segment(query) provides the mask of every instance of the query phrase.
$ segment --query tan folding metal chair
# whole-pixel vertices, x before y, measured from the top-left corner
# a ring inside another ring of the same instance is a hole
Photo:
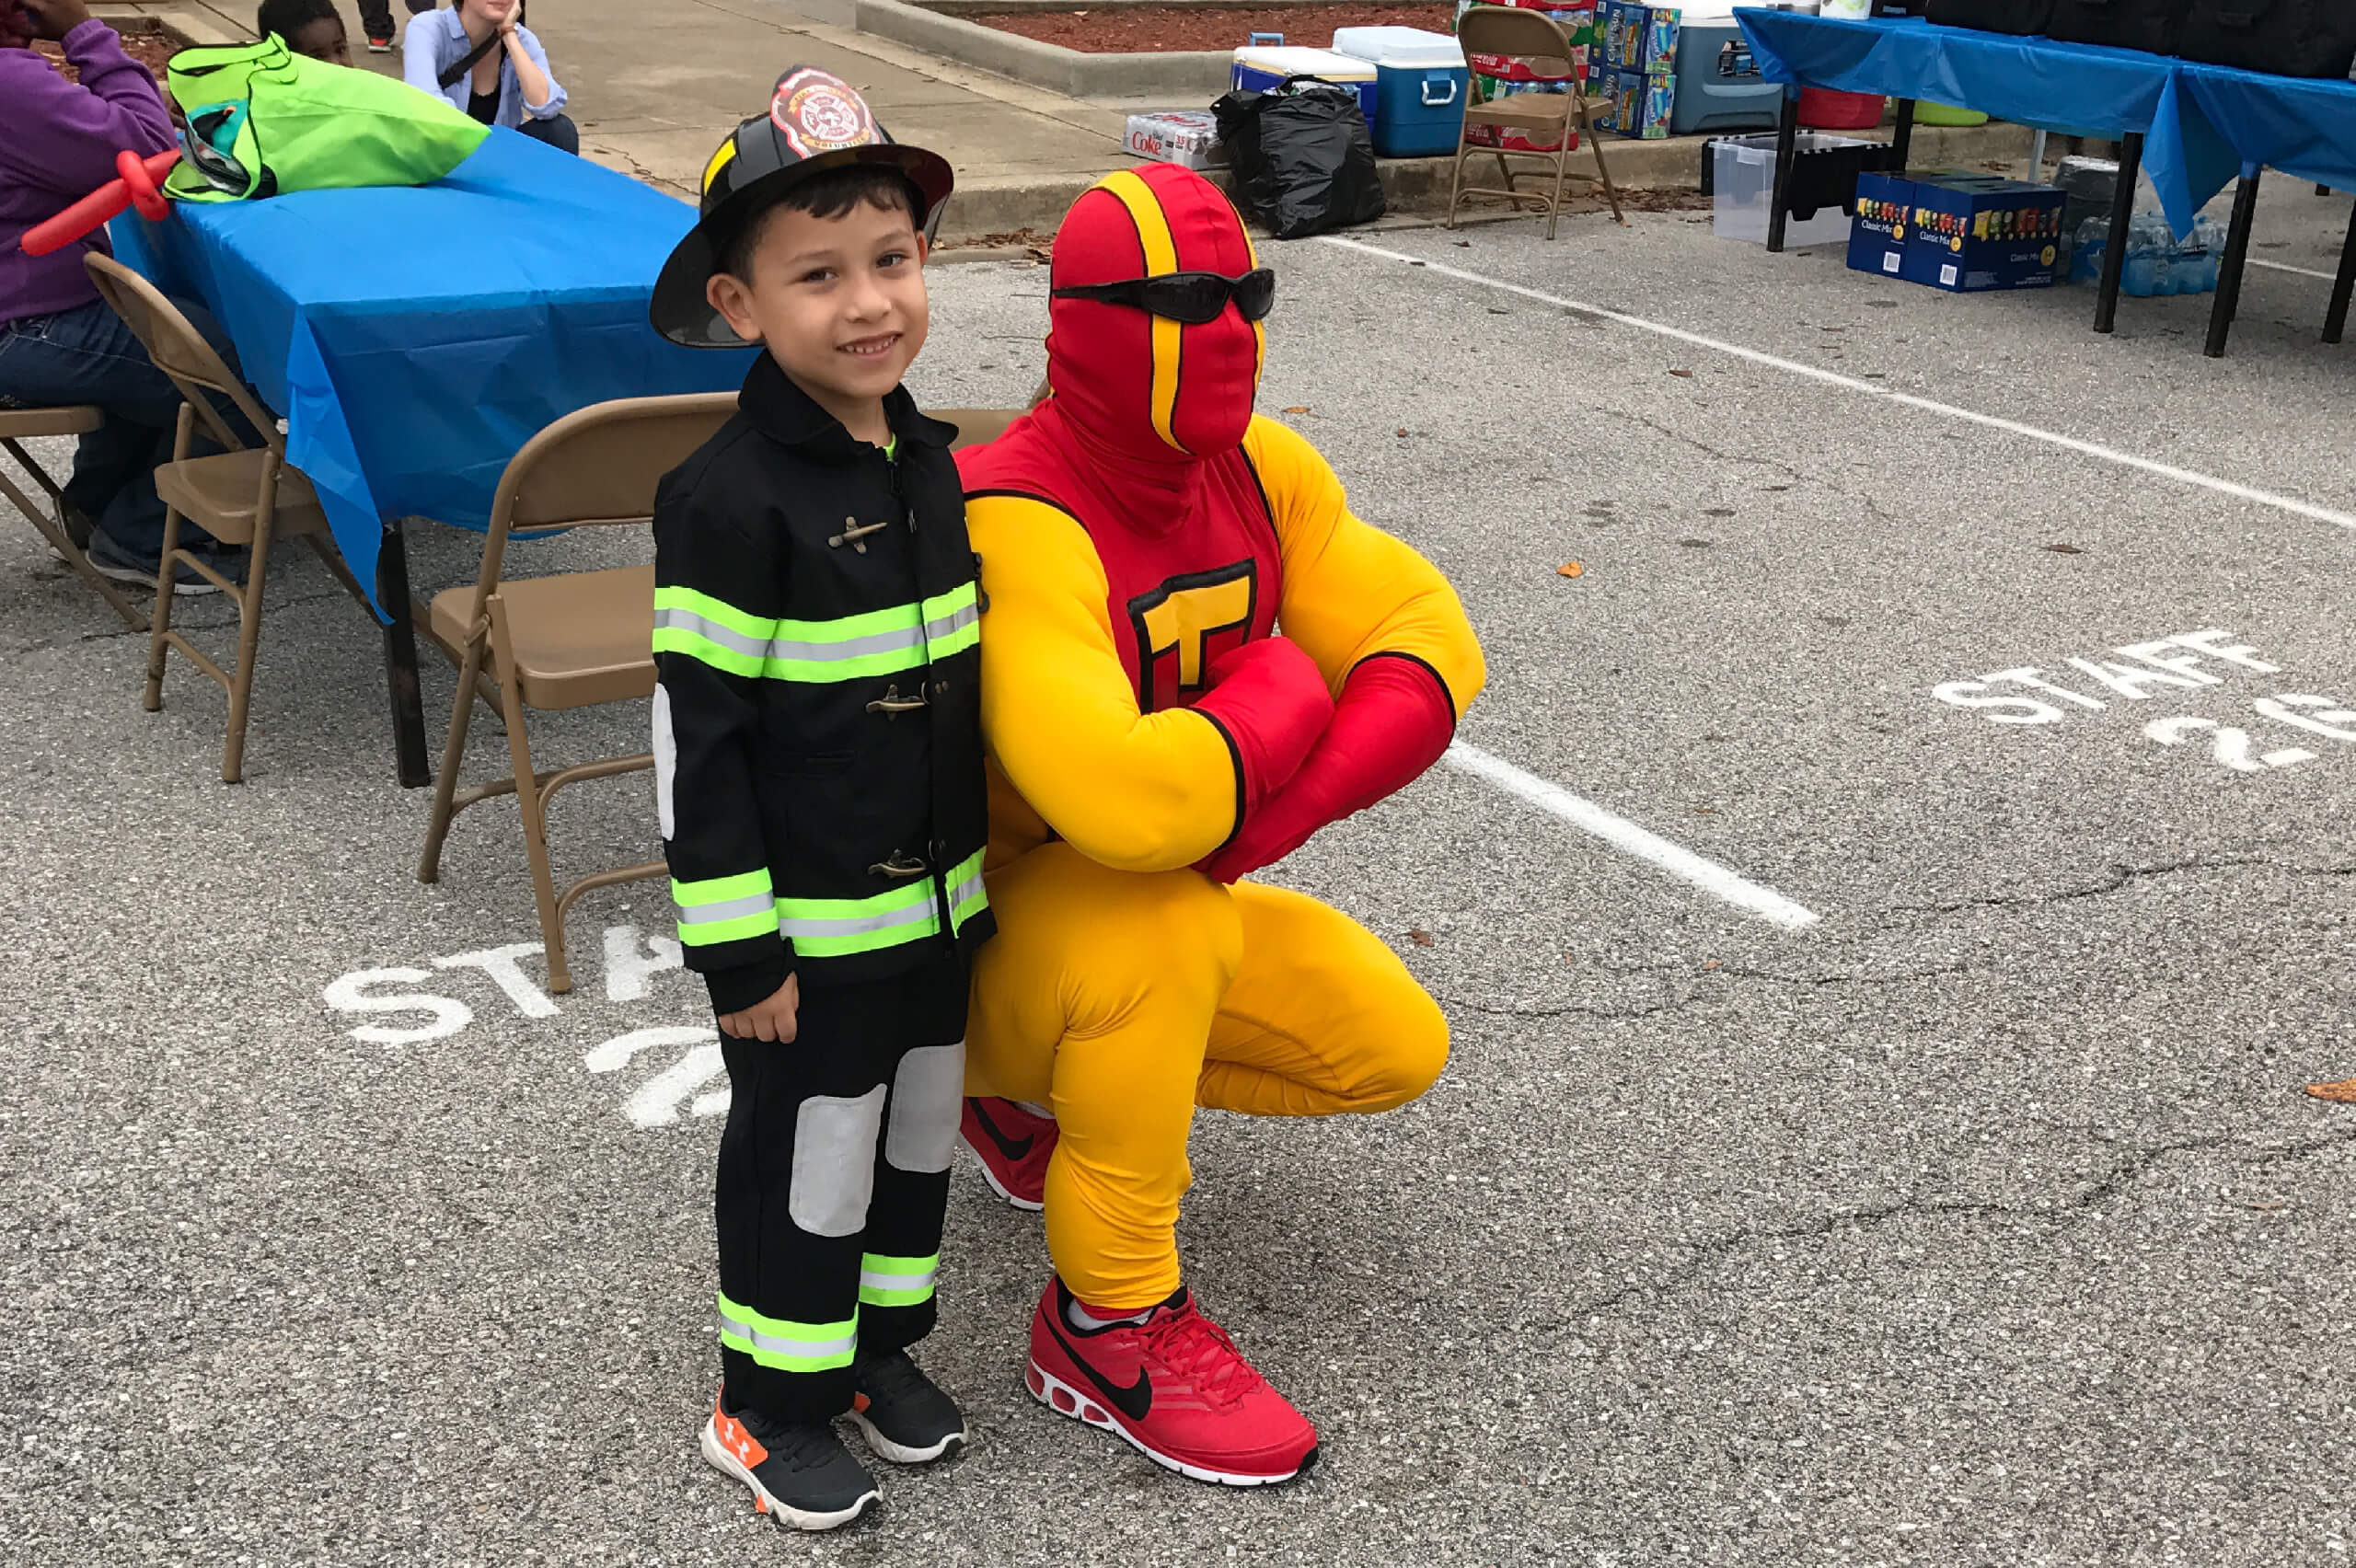
[[[1591,147],[1600,181],[1616,221],[1625,224],[1591,119],[1591,101],[1584,93],[1584,83],[1571,79],[1573,62],[1567,32],[1546,14],[1498,5],[1475,5],[1464,12],[1458,22],[1458,38],[1464,53],[1510,56],[1529,60],[1544,79],[1567,81],[1568,92],[1528,92],[1466,107],[1452,167],[1450,197],[1445,226],[1453,229],[1460,199],[1472,195],[1499,196],[1512,202],[1542,202],[1547,217],[1546,238],[1554,238],[1575,133]],[[1510,157],[1536,158],[1550,163],[1553,177],[1549,193],[1517,189]],[[1463,184],[1465,157],[1484,151],[1496,156],[1504,183],[1501,188]],[[1512,132],[1537,144],[1553,144],[1551,152],[1507,148],[1502,144]],[[1484,129],[1496,136],[1498,145],[1473,143],[1473,132]]]
[[[0,408],[0,445],[48,497],[48,506],[38,503],[0,467],[0,492],[25,515],[53,550],[96,590],[134,632],[149,630],[149,617],[132,604],[116,584],[98,573],[64,529],[62,522],[62,486],[23,448],[23,439],[77,436],[93,432],[104,422],[103,410],[94,406],[61,406],[26,409]]]
[[[437,882],[440,854],[456,813],[484,800],[513,793],[517,799],[552,992],[571,989],[563,922],[575,900],[594,889],[665,874],[661,859],[594,873],[556,889],[547,842],[547,810],[557,792],[574,782],[652,768],[651,751],[537,772],[525,727],[526,709],[562,710],[649,698],[657,681],[652,649],[653,571],[651,565],[503,580],[504,553],[511,531],[649,524],[660,478],[692,455],[736,409],[734,392],[613,400],[560,418],[531,438],[509,463],[497,489],[478,580],[437,594],[427,617],[433,639],[457,660],[460,674],[418,878]],[[474,702],[479,696],[497,704],[507,732],[511,774],[460,790],[457,786]]]
[[[84,258],[93,283],[183,396],[171,461],[156,469],[155,483],[167,509],[143,701],[147,711],[160,710],[167,650],[175,648],[229,694],[222,770],[224,782],[240,782],[252,683],[256,664],[271,545],[280,536],[304,537],[343,588],[364,604],[367,597],[334,548],[327,519],[309,480],[286,462],[275,416],[265,409],[176,306],[144,278],[107,256],[92,253]],[[239,632],[236,668],[226,672],[170,624],[176,568],[184,563],[222,590],[239,609]],[[246,546],[248,552],[245,583],[235,583],[202,557],[179,546],[182,518],[225,544]],[[228,400],[265,444],[248,449],[212,399],[216,395]],[[198,428],[225,449],[216,455],[190,455]]]

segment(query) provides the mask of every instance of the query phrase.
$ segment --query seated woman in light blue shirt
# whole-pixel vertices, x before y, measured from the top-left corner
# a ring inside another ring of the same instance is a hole
[[[483,123],[509,127],[571,153],[578,154],[578,130],[561,111],[568,96],[550,73],[544,50],[530,29],[521,26],[522,0],[456,0],[449,8],[422,12],[410,19],[403,39],[405,77],[409,84],[441,98]]]

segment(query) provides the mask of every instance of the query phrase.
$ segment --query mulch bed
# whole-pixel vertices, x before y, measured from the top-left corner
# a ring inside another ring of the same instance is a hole
[[[178,39],[155,29],[133,28],[118,29],[126,52],[136,62],[145,66],[160,82],[164,79],[166,62],[183,45]],[[70,81],[78,80],[78,73],[65,62],[61,48],[53,42],[40,40],[32,46]]]
[[[1406,26],[1444,33],[1451,30],[1454,7],[1446,4],[1413,5],[1308,5],[1247,10],[1164,6],[1126,6],[1109,9],[971,15],[964,19],[1041,41],[1085,52],[1152,52],[1184,51],[1223,51],[1245,45],[1253,32],[1281,32],[1291,46],[1328,47],[1336,28],[1362,26]]]

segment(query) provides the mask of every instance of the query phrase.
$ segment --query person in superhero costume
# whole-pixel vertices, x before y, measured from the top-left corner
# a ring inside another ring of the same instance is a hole
[[[1052,248],[1047,398],[993,444],[961,455],[971,536],[983,566],[982,712],[993,788],[987,884],[1000,932],[976,966],[964,1129],[1000,1193],[1044,1213],[1055,1271],[1033,1320],[1028,1386],[1052,1410],[1114,1431],[1165,1466],[1201,1480],[1252,1485],[1290,1479],[1315,1458],[1315,1428],[1260,1377],[1182,1285],[1175,1230],[1196,1105],[1265,1116],[1380,1112],[1415,1099],[1436,1079],[1448,1053],[1445,1019],[1391,950],[1350,918],[1308,896],[1239,879],[1281,859],[1322,827],[1392,794],[1438,759],[1484,679],[1483,657],[1457,597],[1438,571],[1402,542],[1354,518],[1333,471],[1301,435],[1253,412],[1274,284],[1226,197],[1192,171],[1155,164],[1110,175],[1075,202]]]

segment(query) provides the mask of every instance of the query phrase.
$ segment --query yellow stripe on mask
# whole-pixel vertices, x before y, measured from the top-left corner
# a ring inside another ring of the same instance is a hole
[[[1149,188],[1133,170],[1119,170],[1100,180],[1097,186],[1116,197],[1127,208],[1138,231],[1143,253],[1146,276],[1163,276],[1178,271],[1175,241],[1168,219]],[[1152,362],[1151,417],[1157,434],[1174,450],[1186,451],[1172,432],[1182,348],[1182,323],[1158,316],[1150,317]]]

